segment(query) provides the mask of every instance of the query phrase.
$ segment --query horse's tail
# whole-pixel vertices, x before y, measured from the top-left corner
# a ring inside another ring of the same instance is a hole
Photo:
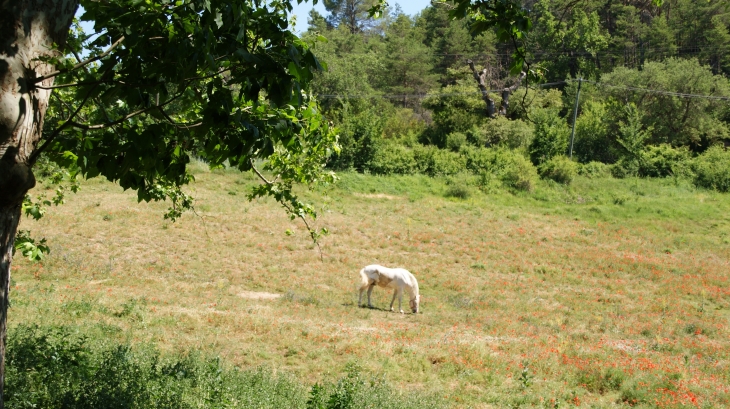
[[[361,288],[367,287],[369,285],[370,281],[369,277],[368,276],[365,272],[365,270],[364,268],[360,270],[361,282]]]

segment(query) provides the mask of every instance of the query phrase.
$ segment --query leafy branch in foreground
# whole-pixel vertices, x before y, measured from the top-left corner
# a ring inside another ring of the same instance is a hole
[[[249,160],[250,167],[264,183],[253,188],[249,195],[249,199],[266,196],[270,196],[276,199],[286,210],[292,220],[299,218],[304,223],[311,238],[318,248],[321,260],[323,258],[319,239],[329,233],[325,227],[318,230],[310,225],[308,218],[314,220],[318,217],[313,205],[302,202],[293,191],[294,183],[300,183],[307,184],[310,188],[316,185],[326,185],[337,181],[334,172],[323,170],[326,159],[333,153],[339,153],[339,146],[336,142],[337,137],[335,131],[329,123],[320,119],[316,103],[312,101],[302,115],[303,120],[298,122],[301,126],[301,136],[288,140],[286,147],[282,144],[276,146],[264,165],[264,169],[276,175],[273,181],[268,179],[257,169],[253,160]],[[305,136],[317,132],[321,137],[312,139]]]

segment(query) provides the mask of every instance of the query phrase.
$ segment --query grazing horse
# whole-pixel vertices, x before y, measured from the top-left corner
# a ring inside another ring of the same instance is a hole
[[[410,297],[409,305],[413,313],[418,313],[420,299],[418,283],[415,277],[408,271],[402,268],[389,268],[378,265],[368,265],[360,271],[361,279],[361,285],[359,291],[359,297],[358,306],[362,306],[362,296],[367,287],[368,306],[372,308],[371,299],[371,294],[375,285],[385,288],[390,288],[394,289],[393,298],[390,305],[390,310],[393,311],[393,306],[396,296],[398,296],[400,314],[404,312],[401,307],[403,290],[407,291]]]

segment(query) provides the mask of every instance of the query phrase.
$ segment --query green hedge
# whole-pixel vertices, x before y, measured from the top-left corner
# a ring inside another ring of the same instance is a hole
[[[721,192],[726,192],[730,191],[730,153],[721,146],[713,146],[692,161],[691,167],[694,174],[694,184],[699,187],[717,190]]]

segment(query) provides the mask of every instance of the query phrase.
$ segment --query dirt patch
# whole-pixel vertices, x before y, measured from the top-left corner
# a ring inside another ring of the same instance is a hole
[[[386,199],[391,200],[398,199],[401,197],[390,195],[384,194],[378,193],[380,194],[368,194],[354,193],[355,196],[360,197],[367,198],[382,199]]]
[[[272,300],[277,299],[282,296],[279,294],[264,292],[260,292],[244,291],[238,294],[238,296],[244,298],[248,299],[263,300]]]

